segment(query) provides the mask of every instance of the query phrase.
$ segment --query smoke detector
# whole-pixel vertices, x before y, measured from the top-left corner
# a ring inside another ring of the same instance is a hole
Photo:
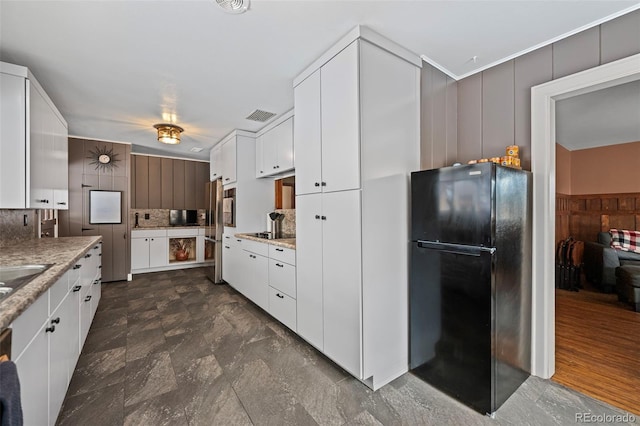
[[[248,9],[250,0],[215,0],[216,2],[225,12],[235,14],[240,14],[246,12]]]

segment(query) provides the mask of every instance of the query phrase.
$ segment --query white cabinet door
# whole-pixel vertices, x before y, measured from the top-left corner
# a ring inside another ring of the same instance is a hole
[[[210,180],[213,181],[221,177],[222,175],[222,170],[221,166],[222,158],[222,145],[218,143],[210,152]]]
[[[323,350],[323,288],[322,229],[322,222],[320,218],[322,214],[322,194],[310,194],[308,195],[296,196],[296,285],[297,313],[297,333],[318,349]]]
[[[321,68],[321,99],[322,171],[322,191],[327,192],[347,190],[360,188],[360,141],[358,55],[358,43],[356,40]]]
[[[291,117],[279,125],[275,130],[277,129],[276,163],[278,173],[290,170],[294,168],[294,157],[293,134],[294,117]]]
[[[55,114],[52,114],[53,126],[54,126],[53,135],[53,155],[50,161],[55,162],[55,170],[52,171],[50,178],[54,179],[53,198],[53,208],[61,210],[68,210],[68,131],[66,127]]]
[[[30,145],[28,150],[30,155],[29,168],[29,192],[28,207],[47,209],[54,208],[53,203],[53,186],[51,181],[50,170],[51,155],[53,151],[53,137],[50,131],[51,125],[51,117],[52,113],[44,97],[34,85],[29,85],[30,114],[29,118],[30,122]]]
[[[63,402],[65,395],[72,373],[69,369],[70,363],[70,357],[79,355],[75,351],[71,353],[69,342],[73,340],[73,333],[77,334],[77,318],[71,316],[75,311],[71,305],[74,301],[74,297],[68,293],[62,303],[52,315],[48,326],[55,329],[49,333],[49,414],[50,424],[54,424]]]
[[[48,425],[48,337],[45,329],[49,324],[44,324],[38,331],[29,345],[20,357],[15,360],[20,381],[23,418],[25,425]]]
[[[295,188],[296,194],[300,195],[320,192],[322,147],[321,140],[321,115],[320,92],[320,70],[318,70],[294,88],[295,119],[294,126],[294,144],[296,168],[296,179]],[[298,330],[301,327],[298,322]]]
[[[68,370],[70,373],[70,379],[75,368],[81,350],[80,341],[80,291],[73,291],[73,288],[78,284],[77,280],[76,283],[72,284],[69,294],[67,298],[69,317],[72,321],[72,325],[69,331],[68,342],[68,356],[70,357],[68,360]]]
[[[223,184],[227,184],[231,183],[236,182],[237,178],[236,173],[236,138],[234,137],[222,145],[222,168]]]
[[[322,203],[323,210],[322,255],[323,298],[324,352],[346,370],[358,378],[362,378],[361,366],[362,354],[361,344],[362,316],[361,262],[361,223],[360,190],[323,194]]]
[[[154,267],[167,266],[169,257],[168,250],[168,238],[164,237],[150,237],[149,240],[149,267]]]
[[[265,170],[265,174],[271,175],[276,174],[279,172],[277,165],[277,147],[278,131],[279,125],[266,133],[262,135],[263,141],[263,166]]]
[[[8,74],[0,73],[0,125],[0,166],[0,208],[14,209],[19,208],[25,208],[26,173],[25,175],[26,155],[25,145],[26,137],[26,113],[25,78]]]
[[[132,238],[131,243],[131,270],[145,269],[149,268],[149,238]]]
[[[234,282],[233,276],[235,247],[227,240],[223,240],[222,257],[222,276],[224,281],[225,281],[233,287],[236,288],[237,283]]]
[[[256,178],[260,178],[265,176],[265,171],[263,159],[265,136],[264,134],[256,138],[256,149],[255,170]]]
[[[80,308],[79,306],[80,313],[79,321],[80,325],[80,348],[84,345],[92,320],[91,309],[91,299],[92,297],[91,292],[80,291]]]
[[[268,258],[260,255],[242,250],[242,263],[247,266],[239,271],[243,276],[240,280],[245,280],[243,284],[245,290],[243,294],[263,309],[268,312],[269,301],[268,288]]]
[[[91,318],[93,319],[97,310],[101,297],[101,277],[97,275],[95,279],[91,285],[91,289],[90,293],[92,297],[91,300]]]

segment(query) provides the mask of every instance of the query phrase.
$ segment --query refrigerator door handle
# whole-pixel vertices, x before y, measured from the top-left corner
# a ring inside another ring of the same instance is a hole
[[[456,254],[472,256],[480,256],[482,252],[487,252],[493,255],[496,250],[494,247],[487,247],[463,245],[459,244],[445,243],[418,240],[417,244],[419,248],[431,249]]]

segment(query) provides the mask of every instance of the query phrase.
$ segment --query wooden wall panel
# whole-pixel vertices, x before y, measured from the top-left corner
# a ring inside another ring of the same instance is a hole
[[[185,161],[184,164],[185,167],[184,172],[184,199],[185,209],[196,209],[196,169],[195,162],[191,161]]]
[[[634,215],[608,215],[609,219],[609,224],[608,228],[628,230],[636,230],[636,221]]]
[[[601,24],[601,62],[602,64],[617,60],[640,52],[640,9],[605,23]]]
[[[136,166],[135,195],[136,195],[135,202],[135,208],[140,209],[144,209],[149,208],[149,156],[135,155]]]
[[[482,74],[475,74],[458,82],[458,161],[465,163],[470,160],[482,158]]]
[[[209,205],[208,201],[205,200],[206,194],[206,185],[209,181],[209,164],[202,162],[196,162],[196,209],[208,209]]]
[[[570,235],[574,237],[576,240],[585,241],[595,241],[598,233],[601,229],[600,215],[571,215],[570,220]]]
[[[492,68],[483,72],[482,89],[482,157],[487,158],[505,155],[505,147],[514,144],[514,61],[512,60]]]
[[[161,209],[173,209],[173,160],[168,158],[162,158],[161,161]]]
[[[531,87],[552,80],[552,46],[546,46],[515,59],[514,72],[514,143],[520,147],[519,154],[521,161],[521,166],[526,170],[531,170]]]
[[[559,41],[553,44],[553,78],[556,79],[600,65],[600,27],[594,27]]]
[[[136,193],[135,189],[136,183],[135,156],[131,155],[130,158],[130,182],[129,186],[130,188],[130,192],[131,208],[137,208],[136,201]]]
[[[184,191],[185,185],[185,160],[173,160],[173,209],[185,209],[185,195]]]
[[[432,84],[432,80],[435,69],[430,65],[423,63],[423,67],[421,73],[421,106],[420,135],[421,139],[420,150],[421,154],[420,163],[420,168],[423,170],[433,168],[433,142],[432,121],[433,117]]]
[[[446,104],[447,76],[439,71],[435,70],[432,75],[432,118],[431,122],[432,128],[433,146],[434,148],[432,152],[433,165],[435,168],[442,167],[449,165],[446,160],[447,148]]]
[[[457,117],[457,82],[451,78],[447,78],[446,97],[446,164],[452,164],[458,160],[458,156]]]
[[[148,209],[159,209],[162,207],[161,198],[162,194],[161,185],[161,178],[162,174],[161,165],[161,158],[157,157],[148,157]]]

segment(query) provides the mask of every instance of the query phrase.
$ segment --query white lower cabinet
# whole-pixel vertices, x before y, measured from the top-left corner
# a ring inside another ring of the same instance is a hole
[[[270,286],[269,287],[269,313],[275,318],[295,332],[296,329],[296,300],[284,293]]]
[[[13,341],[11,357],[15,361],[20,379],[22,408],[25,426],[54,425],[62,405],[85,338],[93,317],[91,303],[86,303],[82,297],[92,296],[99,287],[91,282],[83,284],[83,278],[92,274],[96,281],[100,279],[99,247],[89,251],[93,255],[82,258],[11,324]]]
[[[133,272],[166,266],[168,265],[168,256],[169,251],[168,244],[167,231],[163,229],[161,230],[133,230],[131,244],[131,268]]]
[[[295,264],[296,254],[295,250],[281,247],[263,242],[254,241],[225,235],[223,239],[223,279],[234,288],[292,330],[296,332],[296,279]]]
[[[362,379],[362,319],[360,190],[305,195],[296,197],[297,255],[297,303],[298,333],[357,378]]]

